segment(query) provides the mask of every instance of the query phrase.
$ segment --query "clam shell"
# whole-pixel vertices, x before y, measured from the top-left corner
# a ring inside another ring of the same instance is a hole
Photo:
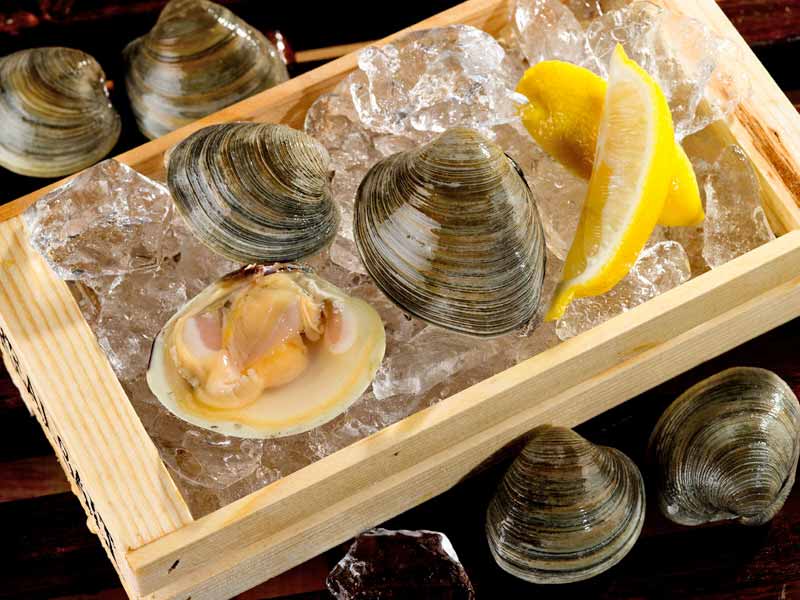
[[[287,70],[274,46],[260,33],[224,7],[206,0],[173,0],[165,6],[152,30],[126,47],[125,55],[128,66],[126,85],[138,126],[144,135],[152,139],[158,137],[288,79]]]
[[[559,427],[543,426],[534,430],[530,441],[509,469],[488,508],[486,530],[490,549],[498,565],[511,574],[533,583],[566,583],[588,579],[610,568],[624,557],[638,539],[644,520],[645,493],[643,479],[636,465],[625,455],[617,450],[592,444],[571,430]]]
[[[540,302],[545,266],[544,236],[532,193],[515,164],[497,145],[468,128],[453,128],[418,149],[395,154],[377,163],[367,174],[359,187],[355,204],[354,234],[358,250],[366,269],[386,295],[403,310],[442,328],[477,336],[496,336],[526,325],[535,317]]]
[[[178,417],[196,426],[234,437],[261,439],[281,437],[302,433],[324,424],[346,411],[369,387],[379,367],[385,353],[385,331],[379,314],[367,302],[349,295],[326,280],[318,276],[308,266],[285,263],[272,265],[249,265],[222,277],[185,304],[171,317],[154,340],[146,377],[149,388],[165,408]],[[319,345],[309,350],[311,357],[308,366],[296,379],[264,390],[260,398],[243,406],[210,406],[196,399],[194,391],[199,383],[181,372],[173,347],[175,330],[180,320],[187,316],[230,301],[233,294],[250,284],[279,274],[295,276],[305,290],[348,310],[354,330],[351,345],[342,351],[333,352]]]
[[[658,421],[649,442],[649,457],[654,465],[659,506],[666,517],[680,524],[692,525],[734,518],[745,525],[758,525],[770,520],[781,508],[793,486],[800,450],[800,406],[790,387],[774,373],[765,369],[738,367],[724,371],[693,386],[672,403]]]
[[[78,50],[59,47],[44,47],[19,51],[0,59],[0,165],[18,174],[37,177],[54,177],[70,174],[89,166],[106,156],[115,145],[120,133],[120,118],[110,103],[105,85],[105,76],[101,67],[90,55]]]
[[[338,213],[331,197],[329,156],[323,146],[306,134],[282,125],[245,123],[211,125],[196,132],[176,146],[168,156],[167,182],[177,208],[195,234],[215,252],[239,262],[287,262],[310,256],[326,246],[335,236],[338,225]]]

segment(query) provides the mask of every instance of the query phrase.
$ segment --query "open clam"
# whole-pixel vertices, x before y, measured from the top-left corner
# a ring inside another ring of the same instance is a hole
[[[486,527],[490,550],[499,566],[517,577],[536,583],[566,583],[588,579],[612,567],[626,555],[638,538],[643,524],[645,495],[643,479],[637,467],[627,456],[617,450],[592,444],[571,430],[559,427],[542,426],[535,429],[529,442],[507,472],[488,509]]]
[[[194,233],[213,250],[237,262],[288,262],[310,256],[326,246],[335,236],[338,225],[338,213],[332,199],[330,184],[331,174],[328,154],[322,145],[306,134],[282,125],[246,123],[232,123],[209,126],[198,131],[176,146],[168,156],[167,182],[178,210]]]
[[[18,174],[37,177],[54,177],[70,174],[89,166],[106,156],[115,145],[120,133],[120,118],[110,103],[105,85],[105,76],[101,67],[90,55],[78,50],[59,47],[42,47],[16,52],[0,59],[0,165]]]
[[[672,403],[658,421],[649,442],[650,461],[655,465],[659,506],[666,517],[680,524],[693,525],[727,519],[736,519],[745,525],[757,525],[768,521],[780,510],[793,485],[800,451],[800,406],[790,387],[775,374],[764,369],[740,367],[724,371],[693,386]]]
[[[224,7],[207,0],[171,0],[162,11],[156,24],[150,32],[130,43],[124,50],[128,67],[126,85],[139,128],[149,138],[155,138],[288,79],[287,70],[274,46],[261,34]]]
[[[346,410],[369,387],[382,359],[385,347],[384,327],[377,312],[366,302],[349,296],[308,269],[294,265],[249,266],[223,277],[181,308],[166,324],[154,342],[146,379],[152,392],[167,409],[190,423],[228,435],[253,438],[279,437],[304,432],[324,423]]]
[[[544,237],[533,196],[516,164],[495,144],[469,128],[454,128],[445,132],[424,147],[392,155],[376,164],[367,174],[359,187],[355,204],[354,234],[358,250],[366,269],[386,295],[403,310],[433,324],[458,332],[479,336],[497,336],[528,324],[536,315],[541,296],[545,265]]]

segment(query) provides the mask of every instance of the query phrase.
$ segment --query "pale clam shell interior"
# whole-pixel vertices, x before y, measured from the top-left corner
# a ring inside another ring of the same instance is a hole
[[[724,371],[693,386],[672,403],[658,421],[649,442],[649,456],[655,472],[659,507],[667,518],[684,525],[695,525],[717,520],[738,519],[742,524],[755,525],[769,521],[782,507],[794,483],[800,452],[800,406],[790,387],[775,374],[765,369],[740,367]]]
[[[209,126],[197,131],[171,150],[167,164],[167,182],[177,208],[195,235],[215,252],[240,263],[290,262],[313,255],[330,243],[338,229],[338,212],[332,199],[330,183],[331,176],[330,159],[324,147],[306,134],[282,125],[246,123],[229,123]]]
[[[490,549],[498,565],[511,574],[533,583],[568,583],[590,578],[612,567],[630,551],[640,534],[644,519],[645,493],[643,479],[636,465],[625,455],[617,450],[592,444],[570,429],[542,425],[535,429],[529,442],[507,472],[487,511],[486,531]]]
[[[110,103],[105,86],[105,76],[101,67],[90,55],[75,49],[59,47],[43,47],[23,50],[0,59],[0,165],[18,174],[36,177],[55,177],[73,173],[89,166],[106,156],[116,144],[121,128],[120,117]]]
[[[545,252],[543,232],[532,193],[516,165],[497,145],[470,128],[453,128],[418,149],[393,155],[377,163],[366,175],[359,188],[355,204],[354,235],[365,268],[385,294],[403,310],[433,324],[462,333],[484,337],[500,335],[528,324],[537,316],[544,278]]]
[[[333,419],[354,403],[369,386],[382,360],[385,349],[385,336],[383,324],[377,312],[364,301],[350,296],[302,267],[291,265],[257,266],[253,265],[228,275],[209,287],[175,314],[158,335],[154,343],[147,375],[147,380],[151,390],[161,403],[176,416],[194,425],[232,436],[247,438],[272,438],[302,433]],[[259,400],[243,408],[229,409],[210,408],[193,401],[191,385],[177,372],[168,347],[171,330],[176,320],[189,311],[201,310],[247,282],[249,277],[269,277],[272,273],[292,271],[300,277],[309,278],[314,287],[338,302],[346,303],[350,313],[355,319],[355,338],[349,350],[334,354],[322,344],[316,344],[309,366],[302,375],[290,383],[267,391]]]
[[[128,67],[126,84],[132,108],[141,132],[151,140],[288,79],[288,72],[276,49],[264,36],[226,8],[208,0],[171,0],[162,11],[156,24],[150,32],[130,43],[124,50]]]

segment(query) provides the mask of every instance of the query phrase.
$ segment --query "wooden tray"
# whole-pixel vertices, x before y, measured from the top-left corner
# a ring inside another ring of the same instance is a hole
[[[201,519],[194,521],[64,282],[58,279],[27,241],[25,228],[17,215],[47,189],[0,207],[0,313],[0,341],[5,361],[31,412],[38,418],[87,513],[89,527],[97,533],[131,598],[225,598],[267,579],[451,487],[495,451],[540,423],[574,426],[711,357],[800,315],[800,212],[795,199],[800,189],[800,117],[713,0],[660,0],[667,8],[699,19],[740,46],[754,94],[739,106],[729,123],[714,126],[720,144],[735,140],[747,151],[761,177],[767,214],[779,238],[636,308],[315,463]],[[118,157],[148,177],[161,176],[163,151],[193,131],[209,123],[233,120],[274,121],[300,127],[309,105],[356,66],[356,56],[351,54]],[[508,8],[504,0],[472,0],[413,26],[413,30],[454,23],[471,24],[494,34],[506,23]]]

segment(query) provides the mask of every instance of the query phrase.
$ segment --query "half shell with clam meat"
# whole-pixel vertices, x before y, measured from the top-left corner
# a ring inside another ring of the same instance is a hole
[[[383,324],[377,312],[366,302],[349,296],[308,269],[294,265],[249,266],[223,277],[181,308],[166,324],[154,342],[146,379],[152,392],[166,408],[189,423],[227,435],[252,438],[270,438],[300,433],[321,425],[345,411],[369,386],[383,358],[385,343]]]
[[[162,11],[152,31],[130,43],[125,50],[127,65],[126,86],[136,120],[142,133],[152,139],[158,137],[288,79],[287,70],[275,47],[258,31],[254,29],[226,8],[208,0],[171,0]]]
[[[54,177],[70,174],[92,165],[107,155],[117,142],[121,127],[120,118],[108,99],[104,71],[90,55],[75,49],[59,47],[43,47],[24,50],[0,58],[0,165],[18,174],[36,177]]]
[[[440,327],[475,336],[497,336],[526,325],[536,317],[541,296],[545,265],[544,235],[532,193],[515,163],[495,144],[470,128],[453,128],[418,149],[395,154],[377,163],[367,174],[359,187],[355,204],[354,232],[358,250],[366,269],[383,292],[404,311]]]
[[[507,472],[488,509],[486,527],[490,550],[499,566],[513,575],[533,583],[568,583],[590,578],[612,567],[626,555],[638,539],[644,520],[645,493],[643,479],[637,467],[627,456],[615,449],[594,445],[570,429],[551,426],[541,426],[533,430],[531,439]]]
[[[757,525],[769,521],[782,507],[793,486],[800,452],[800,406],[790,387],[775,374],[765,369],[740,367],[726,370],[693,386],[672,403],[658,421],[649,442],[650,459],[655,468],[659,507],[666,517],[680,524],[695,525],[713,521],[735,519],[746,525]]]
[[[167,158],[167,183],[177,208],[196,236],[217,253],[240,263],[296,261],[314,254],[331,242],[338,228],[338,213],[331,196],[331,169],[327,152],[322,145],[306,134],[282,125],[246,123],[230,123],[210,126],[199,130],[177,145]]]

